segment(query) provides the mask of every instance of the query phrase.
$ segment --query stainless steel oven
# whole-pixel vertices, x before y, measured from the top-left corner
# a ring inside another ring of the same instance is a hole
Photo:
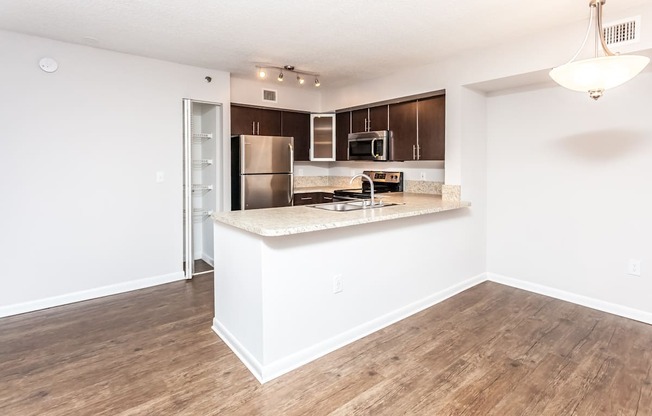
[[[373,182],[376,195],[380,194],[394,192],[403,192],[403,172],[375,171],[363,171],[363,173],[371,178]],[[334,191],[333,201],[343,201],[355,199],[369,199],[371,186],[369,182],[363,179],[362,184],[362,188],[352,189],[340,189]]]
[[[367,160],[384,161],[391,160],[392,144],[392,132],[387,129],[382,131],[375,131],[356,133],[352,133],[348,135],[348,160]]]

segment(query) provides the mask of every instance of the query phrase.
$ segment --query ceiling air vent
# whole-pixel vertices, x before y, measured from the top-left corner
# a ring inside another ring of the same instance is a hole
[[[638,42],[640,39],[640,34],[641,20],[640,16],[637,16],[612,22],[603,26],[604,36],[607,45],[614,46],[625,45]]]
[[[276,103],[277,101],[277,92],[278,91],[274,90],[263,89],[262,91],[263,93],[262,97],[263,101],[268,102],[272,102]]]

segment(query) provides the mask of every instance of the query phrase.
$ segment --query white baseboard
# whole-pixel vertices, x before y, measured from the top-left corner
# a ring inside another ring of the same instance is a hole
[[[585,296],[534,283],[508,277],[493,273],[487,273],[487,280],[547,296],[566,301],[616,315],[646,323],[652,325],[652,313],[647,312]]]
[[[486,280],[485,274],[481,274],[415,302],[360,325],[329,339],[323,341],[278,360],[267,364],[263,364],[256,360],[218,320],[214,319],[213,329],[233,351],[236,355],[261,383],[265,383],[357,340],[430,307]]]
[[[182,271],[173,273],[105,286],[37,300],[20,303],[6,306],[0,306],[0,317],[5,317],[68,304],[92,299],[131,291],[145,288],[175,281],[184,280],[184,275]]]
[[[263,366],[226,328],[217,318],[214,317],[212,329],[235,354],[261,384],[265,382],[263,378]]]
[[[214,258],[209,254],[211,253],[203,253],[202,257],[201,257],[203,261],[204,261],[212,267],[214,267]]]

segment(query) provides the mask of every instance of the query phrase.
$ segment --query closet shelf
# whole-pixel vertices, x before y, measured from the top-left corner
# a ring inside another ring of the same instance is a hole
[[[211,210],[207,210],[200,208],[193,208],[192,211],[193,216],[209,216],[213,214],[213,211]],[[184,214],[186,213],[186,210],[183,210]]]
[[[197,159],[192,161],[192,164],[193,168],[199,169],[213,164],[213,160],[211,159]]]
[[[193,184],[192,186],[192,190],[193,192],[206,191],[211,191],[213,188],[213,186],[211,185]]]
[[[212,133],[193,133],[192,135],[192,139],[193,143],[200,143],[204,140],[208,140],[213,138],[213,137]]]

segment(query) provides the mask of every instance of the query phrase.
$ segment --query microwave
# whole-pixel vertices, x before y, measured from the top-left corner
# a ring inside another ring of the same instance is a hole
[[[348,160],[365,160],[386,161],[391,160],[392,138],[392,132],[389,130],[384,130],[380,131],[372,131],[368,132],[352,133],[348,135]]]

